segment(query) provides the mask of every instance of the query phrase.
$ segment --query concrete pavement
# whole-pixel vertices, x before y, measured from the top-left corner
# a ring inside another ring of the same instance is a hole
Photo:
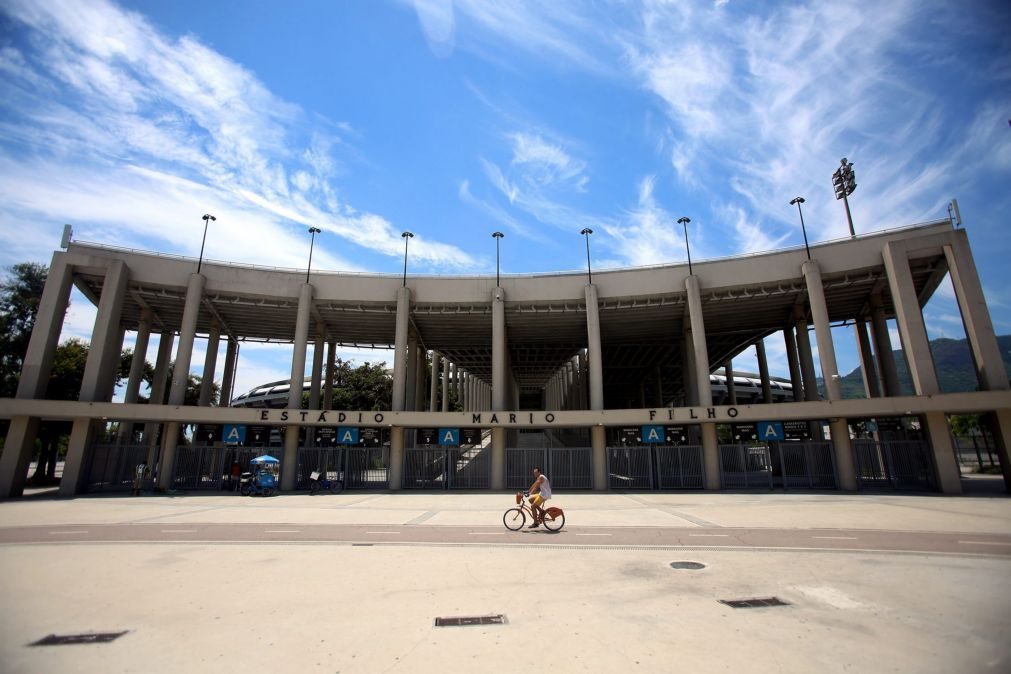
[[[503,536],[479,536],[479,543],[426,543],[411,533],[502,532],[500,518],[512,495],[483,493],[376,493],[260,498],[200,495],[19,500],[0,503],[0,538],[26,526],[37,532],[100,532],[105,540],[76,540],[73,533],[53,534],[51,543],[0,542],[0,672],[175,672],[253,666],[287,671],[402,672],[499,670],[757,672],[864,671],[968,672],[1009,671],[1011,651],[1011,499],[848,494],[558,493],[554,502],[567,510],[567,544],[511,547]],[[736,529],[821,540],[826,547],[855,536],[888,541],[901,535],[991,542],[954,548],[955,552],[872,552],[823,549],[720,549],[719,538],[699,538],[697,545],[654,546],[648,532],[682,537]],[[284,540],[290,531],[314,529],[407,532],[363,541]],[[26,646],[47,635],[122,630],[129,632],[112,643],[45,647]],[[270,540],[172,540],[229,525],[270,533]],[[504,625],[433,627],[434,618],[505,614]],[[734,610],[718,600],[778,596],[787,606]],[[128,529],[166,532],[148,542],[123,542],[115,532]],[[706,564],[702,570],[674,570],[669,563],[684,560]],[[633,532],[609,546],[604,532]]]

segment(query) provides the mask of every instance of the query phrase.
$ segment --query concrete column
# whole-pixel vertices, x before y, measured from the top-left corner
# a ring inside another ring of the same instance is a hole
[[[405,444],[405,428],[396,426],[390,429],[390,440],[391,444],[389,462],[388,478],[389,480],[389,489],[396,491],[402,489],[403,481],[404,450]]]
[[[108,385],[110,379],[114,380],[120,356],[122,337],[120,322],[129,274],[127,266],[121,260],[115,260],[109,267],[106,273],[94,326],[91,343],[83,375],[79,398],[80,402],[108,402],[111,397],[111,391]],[[59,490],[60,495],[75,495],[83,485],[83,467],[97,427],[105,422],[94,422],[87,418],[74,420]]]
[[[124,404],[134,404],[138,402],[140,385],[142,381],[150,333],[151,314],[150,310],[144,310],[138,327],[124,398]],[[121,421],[118,436],[119,443],[127,442],[131,438],[133,422]]]
[[[926,421],[925,426],[933,453],[935,467],[937,472],[938,485],[941,491],[946,494],[962,494],[960,471],[955,456],[948,421],[944,412],[930,412],[920,416]]]
[[[579,376],[580,384],[579,388],[580,394],[580,409],[589,410],[589,387],[588,368],[586,356],[584,351],[580,350],[577,355],[579,368]]]
[[[590,427],[591,453],[591,462],[593,474],[593,489],[597,491],[606,491],[608,488],[608,480],[606,450],[606,430],[604,426],[596,425]]]
[[[324,354],[325,348],[323,335],[318,335],[314,341],[314,348],[310,384],[309,409],[317,410],[321,409],[321,392],[323,376],[323,370]]]
[[[394,367],[392,401],[392,411],[402,411],[406,410],[407,392],[407,356],[409,317],[411,296],[410,288],[402,287],[397,290],[397,309],[395,335]]]
[[[736,385],[734,379],[734,372],[732,360],[728,360],[725,365],[725,373],[728,402],[729,405],[737,405]]]
[[[875,398],[881,396],[878,377],[867,329],[867,321],[863,319],[858,319],[855,324],[855,331],[858,347],[865,393],[868,398]]]
[[[193,347],[202,294],[206,281],[202,274],[192,273],[189,278],[177,350],[169,394],[169,405],[183,405],[187,387]]]
[[[981,390],[1007,390],[1009,386],[1008,377],[1003,362],[991,319],[965,230],[954,230],[952,234],[952,244],[944,248],[952,283],[977,371],[977,377]]]
[[[335,373],[337,342],[332,337],[328,343],[327,352],[327,357],[325,374],[323,408],[329,410],[333,410],[333,386]]]
[[[598,298],[597,287],[589,283],[585,288],[588,341],[587,355],[589,367],[590,397],[590,410],[604,410],[603,380]]]
[[[151,396],[149,404],[156,405],[164,404],[165,397],[168,380],[168,370],[172,355],[173,346],[175,339],[172,329],[164,329],[161,334],[152,384]],[[149,448],[147,460],[147,465],[152,468],[152,475],[155,475],[155,466],[158,460],[158,423],[149,422],[145,425],[144,436]]]
[[[449,411],[449,390],[450,368],[450,364],[449,360],[444,358],[442,362],[441,404],[441,411],[445,413]]]
[[[695,365],[696,387],[698,396],[696,404],[706,406],[712,405],[712,394],[709,373],[709,361],[698,277],[693,275],[686,278],[686,290],[688,299],[692,338],[692,355]]]
[[[790,374],[792,394],[793,400],[798,402],[804,400],[804,389],[799,364],[799,358],[797,350],[797,344],[793,327],[788,327],[783,330],[787,358]]]
[[[989,427],[995,440],[995,448],[1002,471],[1006,491],[1011,492],[1011,455],[1011,420],[1011,409],[1003,408],[982,416],[982,422]]]
[[[686,318],[683,324],[683,332],[681,344],[681,351],[682,373],[685,406],[691,406],[698,405],[698,394],[697,371],[695,363],[694,341],[692,333],[690,319]]]
[[[424,411],[426,408],[426,378],[428,374],[428,368],[427,351],[420,342],[416,352],[415,369],[415,411]]]
[[[871,295],[870,301],[872,309],[872,341],[877,360],[877,368],[880,375],[884,396],[897,396],[901,394],[896,365],[888,328],[887,322],[880,295]]]
[[[429,404],[429,411],[434,412],[438,411],[439,395],[439,379],[440,357],[437,351],[432,350],[431,374]]]
[[[311,284],[305,283],[300,288],[299,301],[294,334],[293,351],[287,409],[292,410],[300,410],[302,405],[302,397],[304,385],[307,344],[314,288]],[[295,488],[297,479],[297,454],[299,442],[299,425],[292,424],[285,427],[281,474],[281,490],[290,491]]]
[[[722,486],[720,480],[720,459],[716,423],[701,423],[704,471],[704,489],[709,490],[719,490]]]
[[[455,363],[451,363],[451,373],[452,385],[456,395],[457,401],[462,405],[461,373],[459,366]]]
[[[505,318],[505,293],[501,287],[497,287],[493,290],[492,297],[492,405],[495,411],[501,411],[507,409],[508,392],[507,369],[507,340]],[[504,451],[502,457],[504,462]]]
[[[819,360],[825,385],[828,400],[841,400],[841,389],[837,364],[829,319],[829,315],[820,272],[820,266],[816,260],[809,260],[802,265],[802,271],[805,278],[812,318],[814,324],[819,353]]]
[[[813,359],[810,343],[807,323],[804,317],[799,317],[796,323],[796,338],[803,382],[804,400],[809,401],[817,401],[819,396]]]
[[[405,409],[411,411],[416,411],[417,397],[416,399],[417,387],[417,367],[418,345],[417,338],[413,334],[408,336],[406,367],[407,368],[405,390],[406,395],[405,404]]]
[[[764,340],[759,340],[755,345],[760,378],[762,389],[762,400],[764,404],[771,404],[773,401],[766,352],[764,344]]]
[[[208,337],[207,346],[199,396],[198,405],[202,407],[210,406],[216,369],[216,363],[219,349],[220,331],[219,327],[213,326],[209,332]]]
[[[847,419],[831,419],[829,423],[839,489],[846,491],[855,491],[857,487],[852,447]]]
[[[919,303],[908,262],[908,257],[905,249],[890,242],[884,245],[883,256],[893,303],[896,309],[896,318],[902,341],[903,349],[917,395],[932,395],[939,392],[937,376]]]
[[[237,364],[238,350],[238,342],[230,338],[226,339],[226,351],[222,384],[218,406],[225,407],[229,407],[232,398]]]

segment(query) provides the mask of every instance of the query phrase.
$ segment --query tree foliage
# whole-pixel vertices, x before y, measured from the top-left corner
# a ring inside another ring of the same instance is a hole
[[[332,409],[341,410],[360,410],[365,411],[390,409],[392,396],[392,381],[387,372],[386,363],[372,364],[367,363],[354,367],[353,361],[336,358],[334,370],[333,399]],[[308,394],[303,394],[303,407],[308,408]]]
[[[13,397],[17,389],[17,384],[35,320],[48,272],[48,267],[35,263],[20,263],[7,269],[9,275],[0,285],[0,397]]]

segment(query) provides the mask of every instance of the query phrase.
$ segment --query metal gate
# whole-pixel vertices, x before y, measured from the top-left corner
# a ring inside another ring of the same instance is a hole
[[[778,442],[778,450],[783,489],[787,489],[791,487],[836,489],[836,478],[832,443],[825,441],[813,441],[809,442]]]
[[[297,456],[297,466],[296,489],[303,490],[309,489],[311,473],[318,472],[330,480],[339,480],[345,483],[345,446],[330,447],[300,447]]]
[[[491,448],[476,446],[474,447],[425,447],[405,449],[405,462],[403,484],[403,489],[486,489],[490,487]]]
[[[533,481],[532,471],[534,467],[540,467],[550,480],[553,489],[592,489],[591,450],[587,447],[579,448],[506,448],[506,485],[508,489],[524,489],[530,486]]]
[[[85,487],[85,491],[122,491],[132,489],[136,466],[146,462],[149,449],[148,445],[125,445],[101,444],[92,446]]]
[[[179,490],[219,490],[225,488],[230,475],[231,462],[238,461],[242,473],[251,471],[250,460],[267,452],[264,448],[199,446],[181,445],[176,448],[172,489]]]
[[[704,472],[703,461],[703,450],[701,445],[683,445],[679,446],[655,446],[656,456],[657,489],[702,489]]]
[[[491,448],[489,447],[453,448],[448,449],[447,463],[449,470],[448,488],[471,489],[490,489],[491,457]]]
[[[636,446],[607,447],[608,485],[610,489],[643,489],[648,490],[653,488],[653,458],[651,445]]]
[[[445,448],[438,447],[405,448],[405,459],[402,488],[407,489],[447,489],[447,452]]]
[[[346,448],[345,478],[345,489],[384,489],[388,487],[389,464],[389,447],[358,447]]]
[[[759,487],[773,489],[773,474],[770,453],[767,445],[721,444],[719,448],[720,454],[720,467],[721,483],[723,488],[748,488]]]
[[[853,440],[854,459],[857,476],[857,483],[860,488],[879,488],[899,490],[936,490],[933,459],[927,443],[915,440],[887,441],[864,440]]]

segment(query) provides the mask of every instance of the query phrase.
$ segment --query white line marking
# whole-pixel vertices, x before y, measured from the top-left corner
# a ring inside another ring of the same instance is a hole
[[[300,533],[301,530],[265,530],[264,533]]]
[[[612,534],[608,533],[578,533],[575,535],[580,536],[612,536]]]
[[[194,533],[198,530],[194,529],[178,529],[174,530],[161,530],[162,533]]]
[[[53,531],[47,532],[51,535],[76,534],[86,534],[89,532],[86,530],[75,530],[71,531]]]
[[[844,540],[857,540],[857,537],[837,536],[813,536],[813,538],[818,539]]]
[[[468,532],[470,536],[471,535],[504,535],[504,532]]]
[[[402,533],[398,531],[365,531],[366,534],[389,535],[399,535]]]
[[[725,534],[689,534],[690,537],[729,537],[729,535]]]
[[[959,540],[958,543],[961,544],[986,545],[1005,546],[1011,546],[1011,543],[1007,542],[980,541],[973,541]]]

